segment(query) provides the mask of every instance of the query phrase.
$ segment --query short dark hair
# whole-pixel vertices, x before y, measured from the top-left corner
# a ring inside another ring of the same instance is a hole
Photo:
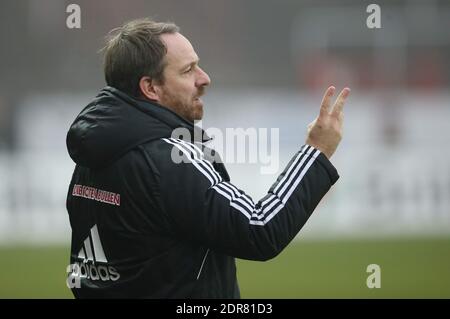
[[[144,76],[148,76],[159,83],[164,83],[163,72],[166,64],[164,58],[167,52],[167,48],[161,39],[159,35],[178,33],[179,27],[173,23],[165,23],[153,21],[147,18],[130,21],[118,28],[116,28],[109,32],[106,45],[102,50],[104,53],[104,74],[107,85],[114,87],[130,95],[137,97],[141,95],[139,84],[140,79]]]

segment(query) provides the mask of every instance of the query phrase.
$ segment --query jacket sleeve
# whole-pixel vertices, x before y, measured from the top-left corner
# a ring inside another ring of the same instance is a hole
[[[305,144],[294,156],[264,197],[255,203],[252,198],[231,183],[224,180],[209,161],[205,160],[204,155],[197,145],[173,138],[163,140],[158,153],[158,165],[160,189],[160,205],[172,228],[173,234],[178,235],[184,240],[188,240],[241,259],[258,260],[268,260],[279,254],[299,232],[319,202],[339,177],[336,170],[326,157],[318,150]],[[174,150],[182,156],[182,163],[175,163],[171,155]]]

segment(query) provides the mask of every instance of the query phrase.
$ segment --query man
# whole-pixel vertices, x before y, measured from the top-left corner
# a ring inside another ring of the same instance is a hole
[[[200,140],[195,140],[197,128],[192,124],[203,117],[203,103],[201,99],[211,79],[199,66],[199,59],[192,46],[175,25],[143,19],[133,21],[116,30],[104,49],[105,55],[104,69],[107,85],[77,117],[68,132],[67,143],[70,156],[77,163],[68,192],[67,205],[72,230],[71,263],[73,271],[68,278],[77,283],[72,290],[75,296],[81,298],[127,297],[138,298],[240,298],[236,275],[235,258],[265,261],[278,255],[298,233],[322,198],[339,177],[330,160],[341,138],[343,104],[350,90],[344,88],[333,108],[329,102],[335,89],[331,86],[325,94],[318,118],[310,124],[306,143],[292,159],[265,196],[256,203],[247,195],[231,183],[224,165],[208,157],[204,143],[208,138],[202,134]],[[189,130],[191,138],[184,140],[172,137],[172,132],[181,128]],[[182,161],[174,161],[173,154],[181,155]]]

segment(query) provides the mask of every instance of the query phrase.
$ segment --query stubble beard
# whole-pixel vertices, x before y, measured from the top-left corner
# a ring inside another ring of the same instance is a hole
[[[176,97],[171,96],[165,93],[164,98],[161,102],[162,105],[170,109],[183,118],[188,121],[193,123],[203,118],[203,102],[199,100],[196,100],[196,97],[192,97],[189,103],[185,103],[180,99]],[[203,95],[203,92],[200,92],[200,94],[195,96]]]

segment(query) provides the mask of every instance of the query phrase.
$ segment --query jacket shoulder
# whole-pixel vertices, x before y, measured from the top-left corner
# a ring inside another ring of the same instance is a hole
[[[174,152],[173,145],[169,144],[170,139],[166,138],[160,138],[141,144],[134,149],[133,154],[139,154],[139,156],[146,164],[150,166],[153,171],[158,175],[162,172],[160,170],[171,169],[173,164],[177,163],[171,159],[174,157]]]

